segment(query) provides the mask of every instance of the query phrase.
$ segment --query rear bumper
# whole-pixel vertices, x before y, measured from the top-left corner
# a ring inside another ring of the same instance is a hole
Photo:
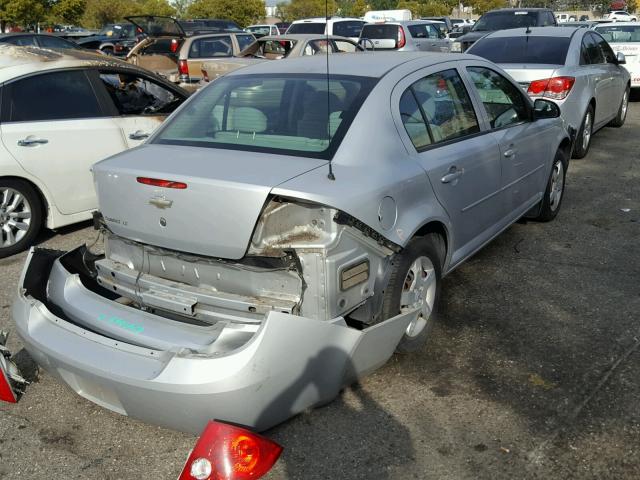
[[[262,430],[269,428],[306,409],[333,399],[342,387],[385,363],[391,355],[417,311],[410,311],[364,330],[349,328],[341,317],[326,322],[277,312],[270,312],[250,340],[227,353],[211,355],[194,354],[183,348],[156,350],[115,339],[85,328],[79,318],[72,321],[41,295],[46,290],[65,287],[48,284],[50,273],[43,274],[40,267],[47,252],[32,248],[24,269],[19,292],[12,308],[13,319],[25,347],[39,365],[78,394],[103,407],[147,422],[186,432],[199,433],[209,419],[223,420]],[[112,300],[104,298],[92,307],[101,310],[84,312],[85,316],[109,315],[115,306]],[[66,271],[65,278],[54,281],[76,286],[77,274]],[[84,294],[95,298],[96,294],[87,290]]]

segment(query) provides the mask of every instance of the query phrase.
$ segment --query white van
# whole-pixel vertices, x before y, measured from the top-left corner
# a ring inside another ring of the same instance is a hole
[[[366,12],[364,16],[364,20],[368,23],[373,23],[383,21],[405,21],[412,20],[412,14],[410,10],[406,9],[399,10],[390,10],[370,11]]]

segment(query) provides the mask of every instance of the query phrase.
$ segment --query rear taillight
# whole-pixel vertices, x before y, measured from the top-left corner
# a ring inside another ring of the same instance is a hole
[[[7,374],[4,370],[2,363],[0,361],[0,401],[3,401],[11,403],[17,403],[17,398],[12,388]],[[2,355],[1,351],[0,355]]]
[[[179,74],[182,75],[189,75],[189,71],[188,64],[187,60],[179,60],[178,62],[178,66]]]
[[[258,479],[267,473],[278,459],[282,451],[282,447],[270,440],[246,429],[215,421],[210,421],[201,435],[190,455],[178,480],[239,480]]]
[[[123,45],[119,44],[116,44],[114,48],[115,51],[118,52],[122,52],[124,49]]]
[[[179,41],[176,39],[172,39],[171,42],[170,46],[170,50],[173,54],[174,53],[178,50],[179,45]]]
[[[164,188],[183,189],[188,188],[186,183],[162,179],[158,179],[146,177],[137,177],[137,182],[142,184]]]
[[[406,39],[404,30],[402,26],[398,26],[398,36],[396,46],[397,49],[402,48],[404,47],[406,43]]]
[[[575,82],[575,77],[561,76],[560,77],[556,77],[532,81],[528,88],[528,94],[533,97],[538,96],[547,97],[552,99],[559,100],[566,98]]]

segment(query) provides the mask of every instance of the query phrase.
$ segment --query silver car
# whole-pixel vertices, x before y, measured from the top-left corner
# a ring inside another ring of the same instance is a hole
[[[442,278],[523,215],[548,222],[560,209],[571,142],[555,104],[544,99],[533,102],[502,70],[486,60],[464,54],[381,53],[377,55],[330,55],[330,75],[326,70],[327,57],[302,57],[283,62],[266,62],[222,76],[190,99],[144,146],[97,163],[93,171],[101,208],[94,224],[105,236],[105,255],[96,255],[82,247],[66,253],[34,248],[28,257],[12,313],[18,334],[37,363],[82,396],[113,411],[180,430],[198,432],[211,417],[264,430],[308,408],[331,400],[346,384],[384,364],[394,351],[406,352],[422,348],[435,319]]]
[[[532,98],[550,98],[560,106],[562,117],[572,129],[577,131],[573,158],[583,158],[588,153],[593,133],[605,126],[621,127],[626,117],[630,88],[630,75],[623,66],[626,62],[624,54],[615,54],[604,38],[596,32],[582,28],[539,27],[527,29],[514,29],[491,33],[475,43],[467,52],[489,59],[498,64],[517,81]]]
[[[366,48],[376,50],[417,51],[450,52],[452,43],[438,27],[439,22],[419,20],[414,21],[393,21],[378,23],[367,23],[362,29],[359,42]]]

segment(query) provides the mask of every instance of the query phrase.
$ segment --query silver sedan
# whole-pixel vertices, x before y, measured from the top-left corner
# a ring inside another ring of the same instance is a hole
[[[474,44],[467,52],[489,59],[498,64],[513,77],[532,98],[550,98],[560,106],[563,118],[571,128],[577,131],[573,158],[583,158],[588,152],[593,132],[607,125],[617,127],[622,126],[626,117],[630,88],[630,75],[624,67],[625,61],[624,55],[620,53],[616,55],[603,37],[594,31],[581,28],[540,27],[528,29],[514,29],[491,33]]]
[[[93,220],[106,238],[105,255],[95,256],[82,247],[66,253],[35,248],[29,256],[13,311],[16,329],[33,358],[52,375],[89,400],[117,412],[177,429],[198,433],[211,417],[264,430],[310,407],[330,401],[342,387],[382,365],[396,351],[406,352],[423,348],[436,318],[442,278],[521,217],[551,221],[560,209],[571,142],[556,105],[546,99],[534,102],[499,68],[486,60],[466,55],[393,52],[376,55],[338,55],[262,63],[223,76],[192,97],[144,146],[102,161],[93,167],[101,213]]]

